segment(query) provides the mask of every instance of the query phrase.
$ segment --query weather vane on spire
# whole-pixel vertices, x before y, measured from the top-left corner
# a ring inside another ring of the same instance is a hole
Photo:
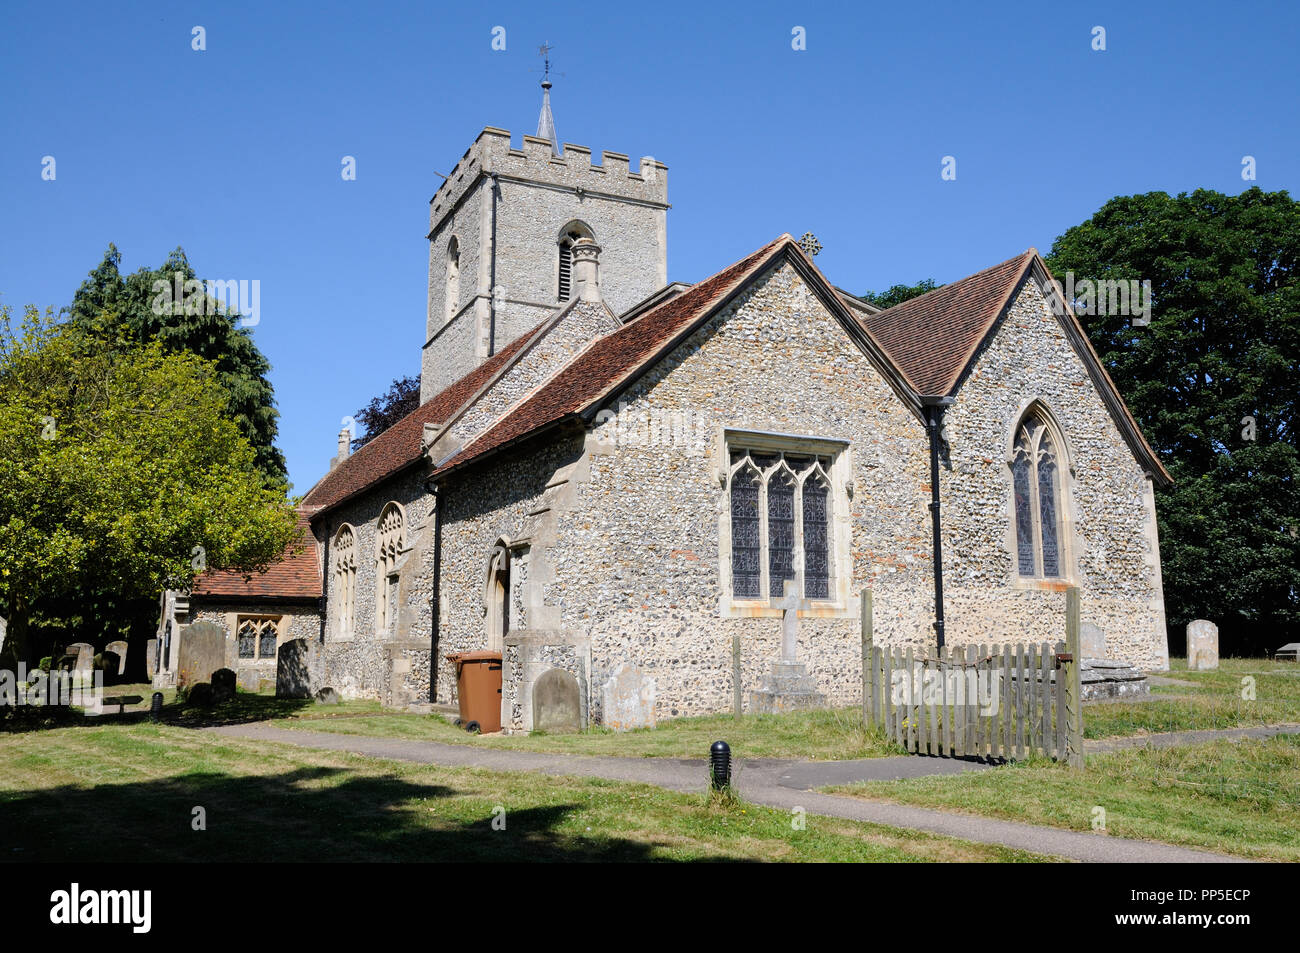
[[[539,48],[539,55],[543,58],[544,64],[541,85],[543,92],[543,101],[536,134],[537,138],[546,139],[552,143],[552,154],[557,157],[562,155],[555,128],[550,102],[550,89],[552,85],[549,79],[550,64],[549,59],[549,52],[554,48],[548,43],[543,43]]]

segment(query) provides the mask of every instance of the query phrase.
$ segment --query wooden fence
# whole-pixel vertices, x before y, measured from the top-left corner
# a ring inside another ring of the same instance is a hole
[[[883,726],[888,736],[915,754],[1018,760],[1039,753],[1081,767],[1083,763],[1081,691],[1079,672],[1078,590],[1067,590],[1066,641],[1054,643],[945,646],[942,650],[905,646],[875,646],[872,640],[871,593],[863,591],[863,717],[865,724]]]

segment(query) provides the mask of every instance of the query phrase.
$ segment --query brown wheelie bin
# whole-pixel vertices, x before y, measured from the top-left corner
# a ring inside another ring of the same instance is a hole
[[[484,650],[446,655],[447,659],[456,666],[457,683],[460,723],[468,732],[493,733],[501,730],[502,652]]]

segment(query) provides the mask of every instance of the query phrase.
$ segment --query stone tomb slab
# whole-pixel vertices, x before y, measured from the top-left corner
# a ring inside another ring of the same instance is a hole
[[[575,676],[563,669],[552,668],[542,674],[533,685],[532,709],[533,731],[574,732],[581,730],[581,711],[579,683]]]
[[[128,642],[121,640],[117,640],[107,644],[106,651],[114,653],[118,656],[119,662],[116,674],[120,676],[125,674],[128,648]]]
[[[276,697],[302,699],[313,698],[319,671],[319,644],[298,637],[281,644],[278,651],[276,678]]]
[[[190,687],[197,684],[210,682],[213,672],[225,666],[226,644],[226,633],[224,628],[216,623],[203,621],[184,626],[180,631],[179,658],[177,669],[177,687]]]
[[[1186,630],[1187,648],[1187,665],[1189,670],[1200,671],[1217,670],[1219,666],[1219,641],[1217,625],[1210,621],[1199,619],[1189,623]]]

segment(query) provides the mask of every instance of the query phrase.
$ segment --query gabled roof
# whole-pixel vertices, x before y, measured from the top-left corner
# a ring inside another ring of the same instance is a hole
[[[1028,276],[1036,280],[1045,293],[1054,288],[1055,300],[1065,302],[1065,295],[1036,249],[1031,248],[1020,255],[878,313],[859,318],[909,378],[920,396],[954,396],[975,355]],[[1071,309],[1065,308],[1056,314],[1065,334],[1084,365],[1093,384],[1135,457],[1151,474],[1158,485],[1171,485],[1172,479],[1145,438]]]
[[[740,261],[653,308],[594,343],[542,387],[473,442],[440,465],[435,475],[446,473],[577,415],[589,414],[633,383],[639,376],[729,302],[779,257],[787,257],[870,357],[907,406],[919,415],[919,403],[896,367],[849,310],[842,299],[789,234],[784,234]]]
[[[196,579],[191,591],[191,597],[266,600],[315,600],[322,596],[322,587],[314,537],[311,532],[308,515],[299,509],[296,535],[278,560],[261,573],[246,573],[231,571],[207,571]]]
[[[449,386],[363,446],[321,479],[301,502],[314,516],[336,506],[372,485],[423,460],[424,424],[443,424],[497,375],[529,344],[550,321],[548,317],[459,380]]]
[[[988,331],[1011,299],[1036,252],[1031,249],[1016,257],[872,315],[866,315],[860,319],[904,372],[921,395],[934,396],[949,395]]]

